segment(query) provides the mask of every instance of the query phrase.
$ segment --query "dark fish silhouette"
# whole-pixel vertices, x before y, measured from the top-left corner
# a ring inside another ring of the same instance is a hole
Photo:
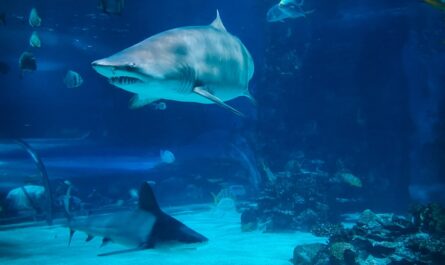
[[[3,74],[7,74],[10,70],[10,68],[8,64],[4,62],[0,62],[0,73]]]
[[[120,15],[121,15],[124,7],[124,0],[99,0],[98,4],[98,8],[103,12],[107,14]]]
[[[6,13],[0,13],[0,26],[2,25],[6,25]]]
[[[37,70],[37,63],[36,59],[32,53],[30,52],[26,52],[26,51],[22,53],[19,59],[19,64],[21,71],[20,77],[22,78],[23,76],[23,72],[28,71],[33,71]]]

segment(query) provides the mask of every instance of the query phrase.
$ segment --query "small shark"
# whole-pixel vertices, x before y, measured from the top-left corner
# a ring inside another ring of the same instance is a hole
[[[270,22],[274,22],[283,21],[288,18],[292,18],[307,17],[305,16],[314,12],[314,10],[306,11],[304,11],[302,7],[304,3],[304,0],[300,0],[302,1],[298,2],[295,0],[282,0],[277,4],[273,6],[268,10],[267,15],[267,21]]]
[[[110,83],[122,89],[137,94],[131,101],[131,107],[136,108],[149,104],[160,99],[207,104],[215,103],[229,110],[238,115],[243,116],[240,112],[224,102],[244,95],[253,101],[248,89],[248,84],[254,73],[254,65],[251,55],[241,41],[226,30],[217,11],[217,17],[210,25],[200,26],[181,27],[162,32],[109,57],[92,62],[92,67],[100,74],[108,78]]]
[[[153,192],[148,182],[144,182],[141,186],[139,192],[139,201],[138,208],[133,211],[127,212],[122,212],[106,215],[90,216],[85,218],[69,221],[70,234],[69,243],[70,244],[75,231],[84,231],[88,236],[86,241],[92,240],[95,236],[99,236],[103,238],[102,245],[113,242],[133,247],[127,250],[103,254],[100,255],[107,255],[133,251],[154,248],[164,244],[181,243],[196,243],[205,242],[209,239],[193,230],[174,218],[163,212],[158,205]]]

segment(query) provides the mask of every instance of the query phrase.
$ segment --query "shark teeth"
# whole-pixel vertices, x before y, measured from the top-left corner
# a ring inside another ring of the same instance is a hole
[[[114,84],[129,85],[136,83],[142,82],[140,79],[132,77],[126,76],[116,76],[118,77],[113,77],[109,79],[110,83]]]

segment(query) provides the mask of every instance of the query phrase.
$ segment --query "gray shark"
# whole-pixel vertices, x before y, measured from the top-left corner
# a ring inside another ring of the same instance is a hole
[[[149,104],[160,99],[207,104],[215,103],[241,116],[243,114],[224,102],[244,95],[253,101],[248,89],[248,84],[254,73],[254,65],[251,55],[241,41],[226,30],[217,11],[217,17],[210,25],[182,27],[169,30],[150,37],[139,43],[109,57],[92,62],[93,68],[100,74],[108,78],[110,83],[122,89],[136,94],[131,103],[131,107],[136,108]]]
[[[295,0],[282,0],[279,2],[280,3],[273,6],[268,10],[267,15],[267,21],[270,22],[274,22],[283,21],[288,18],[294,18],[307,17],[305,16],[314,12],[314,10],[306,11],[304,11],[302,7],[304,3],[304,0],[300,0],[302,1],[298,2]]]
[[[179,243],[198,243],[207,241],[208,239],[171,216],[163,212],[158,205],[153,192],[148,182],[144,182],[141,186],[139,193],[139,201],[138,208],[129,212],[122,212],[105,215],[90,216],[85,218],[74,219],[69,221],[70,234],[69,245],[75,231],[80,231],[85,232],[88,236],[86,242],[97,236],[103,237],[102,245],[111,242],[122,244],[133,248],[122,251],[105,254],[105,255],[138,250],[154,248],[161,245]]]

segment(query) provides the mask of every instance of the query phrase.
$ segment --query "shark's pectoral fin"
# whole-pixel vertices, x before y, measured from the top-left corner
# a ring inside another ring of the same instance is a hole
[[[105,246],[106,245],[112,241],[110,238],[104,237],[100,246],[101,247]]]
[[[130,101],[130,108],[133,109],[139,108],[159,100],[158,98],[144,97],[146,96],[140,95],[135,95]]]
[[[244,114],[234,108],[230,106],[214,95],[207,90],[203,87],[194,87],[193,90],[193,92],[208,99],[213,102],[224,108],[229,110],[239,116],[244,117],[245,117]]]

